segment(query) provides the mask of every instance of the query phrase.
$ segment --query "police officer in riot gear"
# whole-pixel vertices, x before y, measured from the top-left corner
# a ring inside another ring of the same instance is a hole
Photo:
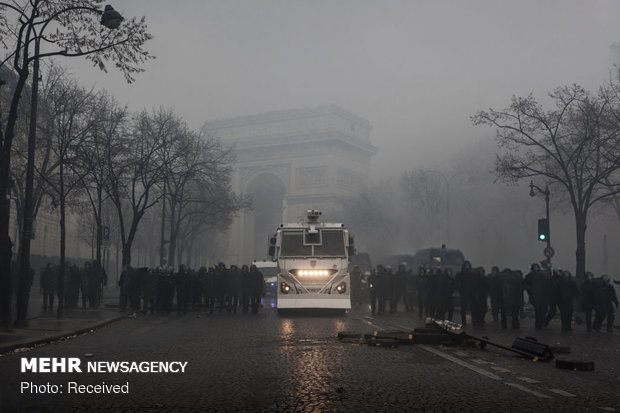
[[[603,322],[606,318],[606,331],[610,333],[612,332],[614,317],[614,303],[616,308],[617,308],[619,304],[615,290],[613,285],[611,285],[609,276],[603,275],[600,282],[595,291],[595,305],[596,315],[593,326],[595,331],[600,331]]]
[[[460,300],[461,322],[464,327],[467,323],[466,318],[468,309],[471,312],[473,304],[473,295],[474,274],[470,261],[465,261],[462,265],[461,271],[455,276],[455,285],[459,290],[460,296]]]
[[[523,277],[521,271],[513,271],[507,268],[500,273],[501,286],[502,288],[501,311],[501,324],[503,329],[507,328],[507,321],[508,315],[511,319],[512,328],[516,329],[520,328],[519,311],[523,303],[523,291],[522,287]]]
[[[584,314],[587,331],[590,332],[592,331],[592,313],[594,308],[595,300],[595,286],[593,281],[594,277],[592,273],[588,271],[585,273],[585,277],[581,285],[581,304]]]
[[[357,305],[362,303],[361,294],[361,287],[362,273],[359,266],[355,265],[350,273],[351,293],[351,301],[353,305]]]
[[[40,279],[40,284],[43,295],[43,311],[49,310],[52,311],[54,302],[54,294],[56,293],[57,287],[58,278],[57,276],[58,268],[50,263],[47,263],[46,267],[42,271]]]
[[[496,322],[499,320],[499,314],[501,303],[501,280],[499,276],[499,266],[493,266],[487,278],[487,281],[491,306],[491,310],[493,321]]]

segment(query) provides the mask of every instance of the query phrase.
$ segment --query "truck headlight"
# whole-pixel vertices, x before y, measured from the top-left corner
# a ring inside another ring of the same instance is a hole
[[[280,286],[280,289],[283,294],[288,294],[290,292],[291,288],[289,285],[284,282],[282,282]]]
[[[336,288],[336,289],[338,292],[338,293],[342,294],[346,292],[346,284],[345,282],[341,282]]]

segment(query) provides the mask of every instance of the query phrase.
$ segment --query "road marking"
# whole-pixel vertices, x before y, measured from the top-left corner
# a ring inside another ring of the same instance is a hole
[[[484,369],[480,368],[432,347],[425,345],[418,345],[418,347],[423,349],[428,352],[432,353],[445,359],[453,362],[459,365],[491,379],[499,381],[503,381],[503,378]],[[542,393],[530,389],[522,385],[515,383],[507,382],[503,382],[509,386],[530,394],[534,395],[537,397],[547,399],[551,399],[551,397]],[[504,372],[502,371],[509,372],[509,370],[498,368],[500,367],[490,367],[494,370]],[[382,328],[366,320],[362,320],[367,324],[377,328]],[[397,324],[391,323],[393,325],[400,328],[407,328]],[[520,379],[533,380],[524,377]]]
[[[454,354],[461,357],[469,357],[469,354],[465,352],[461,351],[454,351]]]
[[[481,359],[477,358],[479,359],[473,359],[470,361],[477,363],[477,364],[481,364],[492,365],[496,363],[491,362]]]
[[[497,380],[502,380],[502,378],[486,370],[480,368],[457,358],[450,355],[439,350],[433,348],[426,345],[419,345],[419,347],[427,351],[460,365],[478,373],[492,379]]]
[[[517,377],[517,379],[525,382],[531,384],[535,384],[540,383],[540,381],[526,377]]]
[[[530,389],[522,385],[514,383],[509,382],[505,382],[506,385],[513,387],[536,396],[540,398],[543,398],[550,399],[551,397],[536,391]]]
[[[600,410],[614,412],[616,411],[616,409],[612,407],[598,407]]]
[[[567,397],[576,397],[576,395],[559,389],[550,389],[551,392]]]
[[[507,369],[500,367],[491,367],[491,369],[501,373],[510,373],[511,371]]]

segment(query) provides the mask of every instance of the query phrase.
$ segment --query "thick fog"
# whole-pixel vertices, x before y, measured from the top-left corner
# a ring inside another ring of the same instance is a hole
[[[445,175],[459,175],[471,164],[482,174],[492,169],[495,150],[493,128],[472,126],[470,116],[480,109],[507,107],[512,95],[523,96],[532,93],[544,103],[546,94],[559,85],[576,83],[594,91],[609,75],[613,61],[609,45],[620,40],[620,3],[608,1],[403,1],[390,0],[256,1],[189,1],[133,0],[113,4],[124,16],[145,16],[154,38],[146,48],[158,58],[148,63],[131,86],[111,66],[107,74],[76,59],[64,59],[83,84],[104,88],[133,110],[163,106],[170,107],[198,130],[206,121],[278,110],[335,104],[368,120],[372,124],[371,141],[380,150],[372,159],[371,186],[383,186],[399,192],[399,178],[405,170],[426,168],[444,171]],[[453,184],[451,244],[460,243],[470,256],[487,266],[502,261],[505,265],[526,266],[534,253],[538,258],[543,245],[534,239],[535,222],[544,212],[543,198],[530,199],[526,181],[519,187],[506,188],[489,174],[484,185],[470,191],[455,179]],[[607,234],[609,269],[618,268],[618,223],[615,215],[595,209],[588,230],[588,262],[596,262],[595,269],[603,272],[603,233]],[[554,209],[559,258],[567,267],[574,267],[574,225],[569,210]],[[489,226],[481,236],[469,212],[463,209],[465,191],[479,200],[488,196]],[[405,249],[444,242],[441,232],[432,239],[415,239]],[[512,206],[523,204],[512,212],[501,206],[508,202]],[[524,212],[520,218],[511,215],[515,210]],[[504,241],[489,238],[488,231]],[[371,243],[361,240],[363,248]]]
[[[171,106],[196,128],[208,120],[286,109],[334,103],[369,120],[373,126],[372,139],[381,150],[373,161],[377,177],[406,162],[433,162],[444,159],[454,146],[461,147],[490,131],[472,127],[468,119],[476,110],[507,105],[511,95],[525,95],[532,92],[541,97],[558,85],[576,83],[594,89],[607,75],[611,63],[609,46],[620,39],[617,18],[620,13],[620,3],[605,1],[447,1],[433,2],[411,1],[190,1],[132,0],[114,6],[126,16],[146,16],[153,39],[147,47],[158,58],[150,62],[134,84],[128,86],[119,73],[110,68],[108,75],[72,59],[71,64],[85,83],[96,83],[136,109],[158,105]]]

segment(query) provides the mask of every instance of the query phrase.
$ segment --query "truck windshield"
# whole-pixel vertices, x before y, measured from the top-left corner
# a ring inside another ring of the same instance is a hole
[[[334,256],[345,257],[345,249],[343,231],[337,230],[322,230],[322,245],[318,245],[314,246],[314,256],[318,257],[327,256]]]
[[[281,248],[280,255],[286,257],[304,257],[311,256],[312,253],[310,245],[303,245],[303,231],[283,231],[282,234]]]
[[[280,256],[283,257],[345,257],[344,233],[340,230],[321,230],[321,245],[304,245],[303,231],[282,231],[282,238]]]

